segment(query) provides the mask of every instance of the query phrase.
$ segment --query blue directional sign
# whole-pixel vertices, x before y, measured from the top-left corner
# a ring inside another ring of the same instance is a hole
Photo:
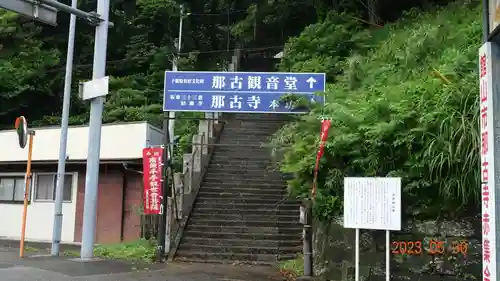
[[[313,102],[324,104],[324,96],[315,93],[325,91],[326,78],[324,73],[280,73],[258,72],[207,72],[187,71],[175,72],[166,70],[165,77],[164,102],[163,111],[227,112],[268,113],[304,113],[304,110],[293,109],[290,105],[280,102],[282,96],[289,94],[304,95]]]

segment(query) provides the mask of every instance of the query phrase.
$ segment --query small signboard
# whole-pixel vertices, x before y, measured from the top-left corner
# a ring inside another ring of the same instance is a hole
[[[108,95],[109,93],[109,76],[105,76],[105,77],[95,79],[86,82],[80,83],[79,88],[79,94],[82,99],[85,100],[91,99]]]
[[[357,177],[344,178],[344,228],[364,229],[385,230],[401,230],[401,178],[395,178]]]
[[[33,19],[53,26],[57,26],[57,9],[54,8],[34,0],[0,0],[0,7],[20,14],[29,17]]]

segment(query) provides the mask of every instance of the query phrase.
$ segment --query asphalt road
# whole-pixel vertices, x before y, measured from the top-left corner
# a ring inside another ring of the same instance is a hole
[[[134,280],[149,281],[247,281],[264,281],[268,280],[277,281],[282,279],[274,268],[256,266],[232,265],[196,264],[182,263],[156,264],[136,264],[120,261],[100,260],[83,262],[71,257],[51,257],[43,252],[28,252],[25,258],[19,258],[18,248],[4,247],[0,246],[0,280],[5,281],[130,281]]]

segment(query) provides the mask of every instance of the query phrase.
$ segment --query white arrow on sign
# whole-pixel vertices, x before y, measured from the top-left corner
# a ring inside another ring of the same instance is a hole
[[[310,88],[312,89],[314,87],[314,83],[315,83],[318,81],[312,77],[311,77],[305,81],[308,83],[309,83]]]

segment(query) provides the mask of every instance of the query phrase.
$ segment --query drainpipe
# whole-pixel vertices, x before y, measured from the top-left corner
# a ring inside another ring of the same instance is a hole
[[[128,179],[127,175],[127,171],[124,167],[122,170],[122,190],[121,209],[121,215],[120,234],[120,242],[123,242],[124,238],[124,233],[125,215],[125,210],[126,204],[125,204],[127,188],[127,183]]]

